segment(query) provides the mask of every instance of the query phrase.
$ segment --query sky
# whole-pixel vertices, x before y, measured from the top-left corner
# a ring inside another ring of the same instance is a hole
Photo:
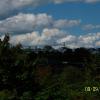
[[[100,47],[100,0],[0,0],[0,37],[3,38],[5,34],[5,33],[9,33],[11,37],[10,39],[10,43],[15,45],[16,44],[20,43],[24,46],[44,45],[52,45],[50,46],[58,45],[58,46],[64,43],[65,43],[67,47],[73,48],[82,47]]]

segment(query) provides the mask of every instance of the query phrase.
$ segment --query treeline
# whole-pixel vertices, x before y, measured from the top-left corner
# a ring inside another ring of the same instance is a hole
[[[10,38],[9,35],[5,35],[4,39],[2,41],[0,38],[0,100],[99,100],[100,96],[100,93],[97,91],[93,92],[92,87],[98,87],[98,91],[100,88],[100,48],[96,49],[92,48],[91,49],[83,48],[71,49],[64,47],[61,48],[57,50],[53,48],[50,46],[46,46],[42,49],[43,50],[39,49],[36,51],[28,49],[23,49],[22,45],[20,44],[15,45],[17,46],[12,46],[9,42]],[[85,87],[91,87],[91,91],[85,91]]]

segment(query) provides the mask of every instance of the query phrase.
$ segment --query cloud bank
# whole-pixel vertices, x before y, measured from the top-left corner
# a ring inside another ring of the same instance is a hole
[[[2,33],[10,32],[12,36],[11,37],[10,43],[15,44],[22,43],[20,44],[28,46],[31,45],[53,45],[51,46],[56,45],[63,44],[63,42],[65,42],[67,46],[71,48],[82,47],[100,47],[100,32],[94,33],[90,33],[86,35],[78,35],[80,36],[71,35],[71,33],[67,32],[68,31],[64,29],[75,27],[80,25],[81,24],[81,20],[79,19],[75,20],[77,19],[72,20],[62,19],[55,20],[51,15],[47,15],[46,13],[34,14],[27,14],[19,13],[18,15],[11,17],[5,19],[0,21],[0,32],[3,37],[3,35]],[[86,28],[89,27],[91,28],[91,25],[87,25]],[[93,25],[92,28],[94,28]]]
[[[50,15],[45,14],[47,13],[38,14],[34,15],[36,14],[25,14],[21,13],[17,15],[6,19],[5,20],[1,20],[0,23],[0,32],[3,33],[10,32],[8,33],[17,34],[26,33],[31,32],[36,30],[40,30],[46,28],[56,28],[60,29],[74,27],[74,26],[78,26],[81,22],[80,20],[73,20],[61,19],[57,20],[53,19],[54,18]]]
[[[25,46],[25,45],[28,46],[43,45],[48,45],[55,46],[56,43],[56,46],[59,46],[65,42],[67,47],[73,48],[84,47],[88,48],[89,47],[100,47],[100,32],[96,33],[89,33],[86,35],[80,35],[78,36],[72,35],[69,33],[64,32],[66,31],[61,31],[61,30],[54,28],[56,29],[46,29],[48,28],[44,29],[41,33],[35,31],[35,32],[24,34],[13,36],[11,37],[11,41],[10,41],[12,44],[16,44],[20,43]]]

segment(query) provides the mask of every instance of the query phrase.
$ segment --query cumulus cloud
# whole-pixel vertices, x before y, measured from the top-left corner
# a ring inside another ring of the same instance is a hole
[[[65,42],[70,43],[71,41],[71,43],[75,41],[77,41],[77,40],[76,36],[72,35],[67,35],[66,37],[62,38],[56,42],[60,43],[64,43]]]
[[[24,7],[33,6],[33,7],[39,5],[43,3],[47,3],[49,1],[45,0],[0,0],[0,15],[7,14],[5,13],[10,12],[16,10],[17,10]]]
[[[49,44],[50,45],[54,45],[58,39],[59,40],[61,38],[62,38],[66,36],[66,33],[65,32],[55,28],[54,29],[50,29],[46,28],[44,29],[42,29],[44,30],[40,33],[36,31],[29,33],[18,35],[12,36],[10,41],[12,44],[16,44],[20,43],[24,45],[28,45],[26,46],[31,45],[45,45]]]
[[[65,45],[72,48],[83,47],[99,47],[100,45],[99,46],[100,41],[99,43],[100,37],[100,33],[88,33],[90,34],[76,36],[74,35],[67,35],[66,37],[62,38],[59,40],[57,41],[60,43],[66,42],[65,43],[67,44]]]
[[[55,21],[54,26],[54,27],[59,28],[68,28],[66,27],[70,28],[69,27],[77,26],[82,22],[79,20],[68,20],[63,19]]]
[[[37,28],[41,27],[39,26],[44,27],[49,26],[52,22],[52,17],[44,13],[45,14],[36,14],[38,15],[30,14],[23,14],[21,13],[17,15],[6,19],[1,21],[0,22],[0,32],[5,33],[5,32],[9,32],[13,33],[11,32],[18,33],[23,33],[26,32],[24,33],[31,32]]]
[[[31,6],[29,7],[34,7],[40,5],[44,3],[47,3],[51,1],[49,0],[50,1],[46,0],[0,0],[0,16],[3,16],[8,14],[12,12],[21,8]]]
[[[43,45],[60,46],[62,43],[62,46],[64,42],[65,43],[67,47],[73,48],[84,47],[88,48],[91,47],[100,47],[100,32],[96,33],[89,33],[85,35],[82,35],[78,36],[72,35],[68,33],[67,33],[64,31],[54,28],[55,29],[51,29],[45,28],[47,29],[42,29],[44,30],[40,33],[37,31],[36,31],[29,33],[18,35],[12,36],[10,42],[10,43],[15,44],[20,43],[25,46],[25,45],[28,46]]]
[[[25,14],[21,13],[17,15],[6,19],[5,20],[1,20],[0,23],[0,31],[1,33],[5,33],[7,32],[16,34],[17,32],[17,34],[20,33],[26,33],[31,32],[33,31],[42,29],[47,28],[61,28],[59,29],[64,28],[68,28],[66,27],[70,28],[69,27],[77,26],[81,23],[80,22],[79,20],[70,20],[64,19],[66,20],[61,19],[57,20],[53,19],[54,18],[50,15],[45,14],[47,13],[38,14],[34,15],[36,14]]]

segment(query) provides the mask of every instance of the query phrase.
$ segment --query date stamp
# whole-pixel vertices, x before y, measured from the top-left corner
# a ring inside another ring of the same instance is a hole
[[[100,87],[92,86],[94,87],[87,86],[89,87],[86,87],[84,88],[86,92],[99,92],[100,88]]]

